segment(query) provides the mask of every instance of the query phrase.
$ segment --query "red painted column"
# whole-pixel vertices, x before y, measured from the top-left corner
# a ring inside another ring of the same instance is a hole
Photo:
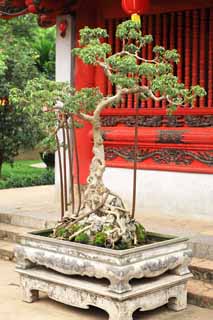
[[[93,155],[92,150],[92,143],[90,138],[89,133],[91,129],[91,125],[87,122],[83,122],[83,128],[76,129],[77,143],[79,161],[80,171],[80,184],[85,185],[89,172],[89,168],[91,160]],[[77,58],[75,65],[75,89],[79,90],[84,87],[93,87],[95,82],[95,68],[91,66],[84,64],[81,60]],[[90,0],[84,0],[79,7],[77,11],[76,18],[76,25],[77,39],[79,39],[79,30],[87,25],[91,27],[96,27],[96,13],[95,8],[93,8]],[[74,174],[76,171],[74,168]]]
[[[206,13],[205,9],[202,9],[201,11],[200,24],[200,85],[204,87],[205,87],[205,72],[206,74],[205,67],[205,62],[206,64],[205,58],[206,60],[205,51],[206,49],[205,44],[206,30],[205,25]],[[199,99],[200,101],[200,107],[204,107],[205,105],[205,97],[203,97]]]
[[[147,16],[143,16],[142,23],[142,32],[143,36],[147,34],[147,23],[148,19]],[[142,56],[143,58],[147,58],[147,46],[144,46],[142,49]],[[143,100],[142,101],[142,108],[147,108],[147,102]],[[142,85],[147,85],[147,82],[145,77],[142,77]]]
[[[175,33],[175,13],[171,13],[170,18],[170,28],[169,32],[170,36],[170,49],[174,49],[175,47],[175,35],[174,37]]]
[[[115,34],[117,25],[121,24],[120,23],[120,21],[119,20],[115,20],[115,25],[113,25],[113,34],[115,45],[115,52],[118,52],[122,50],[122,46],[121,41],[119,38],[115,37]],[[122,107],[122,103],[118,103],[120,104],[117,104],[116,108],[120,108]]]
[[[190,11],[186,11],[185,14],[185,71],[184,69],[185,75],[185,85],[188,90],[190,87],[191,65],[190,67],[191,61],[191,51],[190,44],[191,38],[190,40],[191,34],[191,24],[190,15]],[[186,107],[188,107],[191,105],[187,104]]]
[[[95,85],[97,88],[98,86],[100,90],[105,96],[107,93],[107,79],[104,72],[103,68],[99,67],[101,66],[96,66],[95,69],[95,74],[94,72],[95,78]],[[104,17],[103,19],[102,14],[98,9],[100,8],[97,8],[97,26],[101,28],[105,29],[106,27],[104,23]],[[104,41],[105,43],[105,40]]]
[[[113,30],[114,32],[113,27],[113,21],[111,18],[109,21],[108,31],[109,37],[109,43],[112,47],[113,48],[114,37]],[[107,95],[112,95],[112,85],[110,81],[108,79],[107,81]]]
[[[153,17],[151,14],[148,18],[148,34],[153,34]],[[153,47],[152,43],[148,45],[148,59],[151,60],[152,60],[153,56]],[[154,104],[152,99],[149,99],[147,103],[148,104],[148,108],[153,108],[154,106]]]
[[[168,15],[164,14],[163,17],[163,45],[166,50],[168,49],[168,40],[167,36],[168,24]],[[163,100],[162,103],[162,107],[165,108],[166,108],[166,100]]]
[[[208,86],[208,107],[213,108],[213,8],[210,9],[209,26],[209,65]]]
[[[199,11],[195,10],[193,12],[193,35],[192,42],[193,40],[192,51],[193,51],[192,58],[192,85],[196,85],[198,82],[198,52],[199,48],[198,46],[199,28],[199,19],[198,12]],[[198,106],[198,102],[197,98],[194,102],[194,107],[196,107]]]
[[[183,46],[182,42],[183,26],[183,21],[182,12],[178,12],[177,25],[177,31],[178,35],[177,44],[178,53],[179,53],[181,57],[180,56],[180,61],[177,66],[177,75],[179,79],[180,83],[181,82],[183,81],[182,74],[182,62]]]
[[[156,17],[156,41],[155,45],[159,45],[160,46],[162,45],[161,40],[161,31],[162,33],[161,26],[161,16],[158,14]],[[160,102],[155,102],[155,107],[158,108],[160,107]],[[158,96],[158,93],[155,94]]]

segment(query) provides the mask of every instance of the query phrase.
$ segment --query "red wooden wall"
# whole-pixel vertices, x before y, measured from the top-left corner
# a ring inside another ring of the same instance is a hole
[[[176,73],[181,81],[185,82],[186,86],[197,84],[204,86],[208,93],[207,97],[196,100],[193,109],[189,107],[180,108],[171,116],[167,116],[165,102],[154,104],[151,100],[140,104],[139,109],[139,148],[137,158],[138,168],[145,169],[167,170],[191,172],[213,173],[213,5],[210,5],[210,1],[182,1],[172,3],[166,0],[152,0],[152,10],[149,14],[142,17],[142,26],[144,34],[154,34],[154,45],[158,44],[170,48],[177,48],[182,57],[180,62],[176,69]],[[102,117],[102,122],[105,140],[107,166],[133,168],[134,148],[133,150],[136,99],[133,95],[123,99],[122,103],[115,108],[109,108],[104,111]],[[120,1],[114,1],[114,5],[109,1],[106,8],[106,1],[101,1],[103,8],[98,8],[95,24],[107,28],[110,36],[109,41],[115,51],[120,49],[120,43],[114,36],[116,25],[125,18],[120,7]],[[112,94],[115,90],[99,69],[90,69],[86,77],[90,75],[90,79],[88,83],[98,85],[105,94]],[[141,52],[145,57],[152,58],[152,45],[150,45]],[[92,156],[83,152],[85,160]],[[77,77],[77,82],[81,84],[81,79]],[[87,173],[84,167],[84,177]],[[83,74],[78,72],[79,77]],[[82,136],[79,141],[82,142]],[[93,80],[91,83],[91,75]]]

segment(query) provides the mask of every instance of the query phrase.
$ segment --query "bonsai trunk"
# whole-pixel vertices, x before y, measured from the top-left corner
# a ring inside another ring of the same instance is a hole
[[[94,210],[102,204],[108,190],[104,185],[103,180],[103,176],[105,169],[105,158],[103,140],[101,129],[101,125],[100,116],[92,122],[93,128],[93,152],[94,156],[91,162],[90,169],[90,173],[87,179],[87,187],[85,191],[84,198],[84,209],[88,208],[90,211]]]
[[[101,128],[100,115],[94,116],[91,122],[93,127],[93,150],[94,156],[91,162],[90,173],[87,179],[87,186],[84,195],[83,204],[78,215],[73,215],[70,219],[66,219],[57,225],[54,230],[53,237],[84,243],[94,243],[95,245],[115,248],[116,245],[121,248],[129,248],[140,243],[145,241],[145,229],[131,217],[130,212],[125,205],[120,197],[112,192],[104,185],[103,176],[105,169],[105,159],[103,139]]]

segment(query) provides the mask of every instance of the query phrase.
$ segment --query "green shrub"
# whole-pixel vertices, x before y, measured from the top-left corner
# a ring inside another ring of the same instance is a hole
[[[95,235],[94,244],[94,245],[102,247],[104,247],[107,239],[107,234],[103,232],[99,232]]]
[[[0,181],[0,189],[18,188],[25,187],[44,185],[49,185],[54,184],[54,170],[52,169],[39,169],[30,167],[30,163],[31,164],[36,162],[30,161],[17,161],[12,168],[9,164],[4,164],[3,169],[3,177]]]
[[[137,239],[139,244],[143,244],[145,242],[146,236],[146,232],[144,227],[140,224],[136,224],[136,233]]]
[[[62,227],[56,231],[58,232],[56,233],[57,237],[62,237],[67,233],[67,229],[64,227]]]
[[[82,233],[75,237],[75,242],[86,244],[90,243],[89,242],[89,237],[86,233],[82,232]]]

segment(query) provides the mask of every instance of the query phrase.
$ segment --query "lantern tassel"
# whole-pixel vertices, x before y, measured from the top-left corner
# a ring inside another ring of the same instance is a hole
[[[139,14],[135,13],[131,15],[131,20],[139,24],[141,24],[141,19]]]

